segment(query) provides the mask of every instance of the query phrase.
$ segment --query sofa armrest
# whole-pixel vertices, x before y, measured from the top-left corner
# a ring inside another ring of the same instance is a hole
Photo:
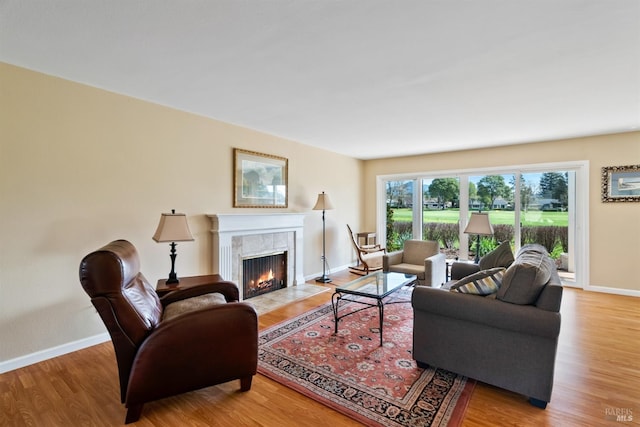
[[[465,262],[454,262],[451,266],[451,280],[459,280],[465,277],[480,271],[480,268],[478,264],[471,263]]]
[[[383,271],[388,271],[390,265],[398,264],[402,263],[403,256],[403,252],[401,249],[400,251],[396,251],[383,255]]]
[[[429,312],[441,316],[457,319],[475,324],[485,325],[489,327],[545,337],[556,338],[560,330],[560,313],[543,310],[532,305],[530,306],[511,304],[496,299],[426,287],[417,287],[413,289],[412,300],[413,310]]]
[[[563,292],[563,287],[556,271],[552,272],[552,278],[543,289],[535,304],[538,308],[549,311],[556,312],[560,311]]]

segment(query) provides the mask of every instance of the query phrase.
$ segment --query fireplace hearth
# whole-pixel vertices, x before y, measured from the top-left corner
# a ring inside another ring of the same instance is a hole
[[[242,262],[243,293],[245,299],[264,294],[287,287],[287,252],[281,252],[262,256],[245,258]]]

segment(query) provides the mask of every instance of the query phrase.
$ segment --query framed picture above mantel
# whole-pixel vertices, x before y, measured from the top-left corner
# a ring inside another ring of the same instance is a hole
[[[288,159],[281,157],[257,152],[234,148],[234,191],[233,208],[286,208],[288,204]]]
[[[602,168],[602,202],[640,202],[640,165],[630,165],[628,166],[614,166]]]

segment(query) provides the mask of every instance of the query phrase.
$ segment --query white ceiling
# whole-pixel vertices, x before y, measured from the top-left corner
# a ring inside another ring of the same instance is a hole
[[[367,159],[628,131],[640,128],[640,0],[631,0],[237,0],[0,0],[0,61],[265,132],[354,157]]]

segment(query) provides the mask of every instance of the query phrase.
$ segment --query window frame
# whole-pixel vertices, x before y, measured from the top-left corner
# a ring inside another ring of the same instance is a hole
[[[386,242],[386,190],[385,185],[387,181],[414,180],[414,191],[413,230],[414,238],[422,239],[422,212],[416,212],[415,206],[422,206],[422,191],[415,191],[415,188],[422,188],[422,179],[429,179],[455,177],[459,179],[460,193],[460,220],[461,230],[464,230],[469,213],[468,202],[469,176],[515,174],[514,204],[520,207],[520,178],[522,174],[558,171],[575,171],[575,180],[570,180],[569,185],[570,203],[572,207],[569,219],[569,233],[573,250],[571,264],[575,266],[575,282],[567,282],[566,285],[587,288],[589,281],[589,190],[589,161],[571,161],[564,162],[544,163],[468,169],[460,170],[442,170],[411,173],[380,175],[376,175],[376,227],[379,242]],[[460,258],[468,257],[468,236],[460,231]],[[514,238],[518,248],[520,240],[520,230],[518,226]],[[517,208],[515,221],[520,222],[520,212]]]

